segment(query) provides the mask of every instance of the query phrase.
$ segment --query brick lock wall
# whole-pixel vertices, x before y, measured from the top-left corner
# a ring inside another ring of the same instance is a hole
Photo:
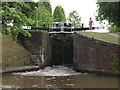
[[[80,33],[76,32],[75,31],[74,38],[74,52],[73,59],[74,65],[77,70],[86,70],[101,71],[112,72],[113,64],[112,64],[114,60],[117,60],[117,63],[119,58],[118,56],[119,52],[118,54],[118,47],[120,47],[120,45],[111,43],[106,41],[99,40],[92,38],[86,36]],[[119,64],[117,68],[117,69],[119,68],[120,70]]]
[[[42,65],[46,64],[48,60],[50,57],[49,53],[48,53],[50,49],[48,49],[49,47],[48,48],[49,42],[49,37],[48,33],[37,31],[30,31],[31,35],[31,37],[26,37],[20,34],[18,37],[19,44],[20,42],[22,46],[23,45],[27,50],[31,52],[30,59],[31,57],[31,63],[36,64]]]

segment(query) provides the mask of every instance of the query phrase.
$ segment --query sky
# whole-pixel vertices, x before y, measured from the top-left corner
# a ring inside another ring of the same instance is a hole
[[[96,2],[98,1],[95,0],[50,0],[52,8],[52,13],[57,5],[61,5],[65,12],[67,18],[69,14],[69,13],[73,11],[73,10],[77,11],[81,18],[81,23],[84,23],[85,26],[88,26],[90,16],[94,22],[94,25],[98,25],[97,24],[95,20],[95,16],[97,13],[96,14],[97,6]]]
[[[81,18],[81,23],[85,23],[84,24],[85,27],[89,27],[89,18],[91,17],[94,23],[93,22],[93,27],[105,26],[107,26],[105,25],[109,23],[103,24],[102,25],[97,21],[96,21],[95,17],[97,14],[96,10],[98,10],[97,3],[96,5],[97,1],[98,0],[50,0],[50,1],[52,8],[52,12],[54,12],[54,10],[57,5],[61,5],[65,12],[66,18],[70,15],[68,14],[74,10],[77,11],[79,15]]]

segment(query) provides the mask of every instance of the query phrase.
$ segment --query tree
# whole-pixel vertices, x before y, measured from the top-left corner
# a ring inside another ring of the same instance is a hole
[[[41,3],[45,6],[46,10],[48,10],[52,15],[52,8],[50,2],[43,2]]]
[[[101,21],[106,19],[106,20],[110,21],[108,22],[114,25],[115,25],[120,28],[120,2],[99,2],[98,5],[99,9],[98,10],[98,17],[97,15],[96,19]]]
[[[80,22],[81,22],[81,18],[77,12],[78,11],[74,11],[70,12],[68,17],[68,21],[73,23],[74,27],[78,27],[77,26],[81,27]]]
[[[63,9],[61,6],[56,6],[56,7],[53,14],[54,20],[56,22],[65,22],[66,21],[66,17]]]
[[[14,40],[18,38],[17,37],[18,33],[21,33],[26,36],[31,36],[30,33],[22,29],[21,26],[28,25],[26,26],[32,25],[34,24],[34,20],[31,18],[35,10],[36,4],[37,3],[31,2],[33,3],[27,2],[3,2],[2,5],[2,33],[4,34],[8,34],[12,36]],[[8,24],[11,23],[13,24],[13,26],[9,26],[9,31],[8,28]]]
[[[42,2],[39,2],[39,4],[38,4],[38,8],[36,9],[37,11],[36,11],[36,20],[38,20],[36,22],[38,21],[38,25],[39,27],[43,25],[43,22],[45,22],[45,23],[49,23],[53,21],[52,12],[50,11],[49,10],[51,10],[49,9],[48,10],[46,9],[45,3]],[[47,3],[48,4],[48,3]],[[41,13],[42,12],[42,13]],[[37,23],[36,24],[37,24]]]
[[[52,22],[53,18],[52,15],[52,11],[51,7],[50,2],[36,2],[38,3],[32,2],[3,2],[2,5],[2,10],[0,12],[2,12],[2,32],[3,34],[7,34],[12,36],[14,40],[18,38],[17,37],[18,33],[21,33],[26,36],[31,36],[29,32],[25,30],[22,29],[21,26],[34,26],[38,23],[35,23],[38,21],[39,26],[42,26],[43,22]],[[8,26],[9,23],[11,23],[14,25],[12,26]],[[30,1],[32,0],[28,0]]]

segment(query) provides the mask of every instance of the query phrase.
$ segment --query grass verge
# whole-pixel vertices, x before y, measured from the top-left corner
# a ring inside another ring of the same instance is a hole
[[[26,55],[29,55],[31,53],[26,50],[20,45],[15,41],[13,41],[11,37],[7,35],[2,35],[2,62],[3,66],[5,64],[7,64],[22,57]]]
[[[118,44],[119,42],[118,41],[118,37],[116,36],[111,35],[108,33],[101,33],[93,32],[89,32],[81,31],[81,33],[87,36],[89,36],[93,38],[99,39],[107,41]]]

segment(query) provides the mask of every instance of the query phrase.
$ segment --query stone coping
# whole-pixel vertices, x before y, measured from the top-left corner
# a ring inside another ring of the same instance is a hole
[[[120,46],[120,44],[113,43],[108,41],[102,40],[103,39],[94,38],[94,42],[95,40],[97,44],[98,42],[105,45],[111,45]],[[91,36],[89,36],[85,35],[78,31],[76,32],[75,33],[84,38],[87,38],[91,40],[92,39],[93,40]]]
[[[84,68],[85,69],[81,68],[83,69],[78,68],[80,69],[77,68],[74,68],[75,71],[80,72],[86,72],[96,74],[103,75],[116,76],[120,76],[120,72],[116,72],[106,71],[96,70]]]
[[[4,73],[17,72],[29,70],[39,69],[41,67],[39,66],[22,66],[18,67],[14,67],[8,68],[4,70],[0,71],[0,73]]]

